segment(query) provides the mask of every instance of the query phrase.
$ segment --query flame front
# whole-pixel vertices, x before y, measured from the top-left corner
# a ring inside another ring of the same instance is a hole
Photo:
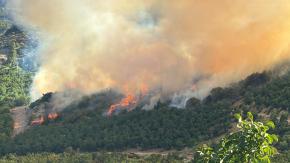
[[[132,110],[132,106],[133,107],[137,104],[137,100],[135,96],[131,94],[127,94],[129,95],[126,95],[126,97],[122,99],[119,103],[111,105],[107,113],[107,115],[111,116],[117,109],[125,109],[129,107],[131,108],[128,110]]]
[[[51,120],[56,120],[54,119],[58,118],[59,115],[56,113],[51,113],[48,115],[48,119]]]
[[[133,110],[141,99],[148,94],[149,89],[147,84],[142,83],[139,88],[140,90],[139,96],[134,95],[134,93],[131,93],[128,88],[128,86],[124,86],[125,92],[127,92],[125,97],[119,102],[115,104],[112,104],[109,108],[107,112],[107,115],[110,116],[117,110],[119,109],[122,110],[127,109],[129,111]]]
[[[40,125],[44,123],[44,116],[41,116],[41,117],[37,119],[32,121],[31,124],[32,125]]]

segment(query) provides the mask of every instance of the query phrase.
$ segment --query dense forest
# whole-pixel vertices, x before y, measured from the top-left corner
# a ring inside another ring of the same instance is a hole
[[[29,103],[30,99],[29,95],[29,91],[32,80],[32,73],[24,70],[18,65],[18,60],[21,56],[21,51],[24,45],[25,35],[16,27],[12,25],[7,25],[0,28],[6,28],[0,37],[2,41],[1,40],[0,50],[8,53],[1,56],[4,56],[4,62],[0,64],[0,98],[0,142],[4,142],[10,137],[12,133],[13,123],[12,118],[10,114],[10,109],[16,106],[21,106]],[[2,25],[6,23],[6,22],[2,22]]]
[[[29,154],[26,156],[19,156],[11,154],[4,157],[0,159],[0,163],[17,163],[21,162],[28,163],[34,162],[38,163],[42,162],[44,163],[48,162],[53,163],[90,163],[94,162],[99,163],[116,163],[114,162],[123,163],[140,163],[149,162],[160,163],[164,162],[177,163],[181,163],[185,161],[187,161],[185,157],[179,155],[179,153],[171,153],[167,155],[155,154],[154,154],[147,156],[140,156],[133,154],[126,154],[114,152],[108,153],[101,152],[85,153],[79,153],[75,151],[70,151],[63,153],[59,154],[49,153],[33,154]]]
[[[276,145],[280,151],[287,151],[289,148],[289,138],[288,115],[287,108],[281,103],[280,107],[265,104],[261,105],[257,102],[255,94],[270,87],[274,87],[282,92],[276,95],[273,99],[283,99],[287,101],[287,82],[290,87],[289,73],[279,76],[274,76],[271,72],[255,73],[242,81],[225,88],[217,88],[213,89],[208,97],[201,101],[194,98],[188,101],[187,108],[183,109],[171,108],[168,103],[158,103],[153,110],[146,111],[138,108],[130,112],[121,112],[120,114],[109,117],[103,115],[104,111],[110,104],[110,97],[114,96],[114,92],[110,91],[84,97],[78,102],[70,105],[66,107],[57,120],[51,121],[47,121],[43,126],[36,126],[17,136],[11,140],[1,144],[1,154],[4,155],[10,153],[24,154],[34,152],[62,152],[69,148],[82,151],[92,152],[98,150],[113,150],[117,151],[130,148],[149,149],[157,148],[170,149],[182,149],[185,147],[193,147],[203,141],[214,140],[232,130],[232,125],[234,121],[232,118],[234,113],[252,111],[257,119],[270,119],[274,121],[277,127],[272,132],[280,135],[280,141]],[[45,95],[43,100],[37,101],[40,103],[49,100]],[[254,95],[249,98],[249,94]]]

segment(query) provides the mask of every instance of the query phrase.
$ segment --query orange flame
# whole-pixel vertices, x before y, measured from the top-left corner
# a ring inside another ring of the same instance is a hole
[[[42,115],[41,117],[37,119],[32,121],[31,124],[32,125],[40,125],[44,123],[44,118]]]
[[[51,113],[48,115],[48,119],[51,120],[56,120],[54,119],[58,118],[59,115],[56,113]]]
[[[128,109],[130,112],[136,106],[139,100],[145,96],[148,92],[148,86],[145,84],[141,84],[140,87],[140,97],[138,97],[138,98],[128,91],[128,90],[127,86],[123,87],[127,90],[127,95],[118,103],[111,105],[108,110],[107,115],[111,116],[117,109]]]
[[[136,97],[134,95],[130,94],[129,94],[124,98],[119,102],[119,103],[111,105],[107,114],[108,115],[112,115],[112,113],[114,113],[118,108],[123,107],[121,108],[132,106],[130,105],[135,105],[137,102]]]

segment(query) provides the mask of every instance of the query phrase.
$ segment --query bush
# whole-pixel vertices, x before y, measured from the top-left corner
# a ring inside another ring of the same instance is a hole
[[[271,145],[279,140],[276,135],[267,133],[268,130],[275,127],[273,122],[269,122],[265,125],[260,122],[253,122],[253,115],[249,112],[246,120],[242,120],[242,117],[238,114],[235,115],[239,122],[238,122],[237,126],[240,131],[233,133],[226,137],[218,144],[218,147],[215,151],[213,148],[206,146],[199,148],[195,156],[195,162],[200,163],[224,162],[231,163],[242,162],[240,163],[249,162],[270,162],[270,157],[274,155],[278,151],[273,147]]]

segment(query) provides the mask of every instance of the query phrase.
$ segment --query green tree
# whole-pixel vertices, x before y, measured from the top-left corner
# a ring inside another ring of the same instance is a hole
[[[12,67],[16,67],[17,65],[17,58],[18,54],[17,50],[21,47],[17,44],[16,40],[13,40],[11,49],[11,53],[12,54],[8,55],[8,59],[7,63]]]
[[[0,142],[5,142],[10,137],[12,133],[13,121],[11,115],[8,110],[13,107],[28,104],[30,100],[29,93],[30,84],[32,83],[32,74],[21,69],[17,64],[17,57],[18,55],[17,50],[21,47],[14,40],[12,46],[11,54],[9,54],[7,63],[4,65],[0,65]]]
[[[273,134],[269,134],[267,131],[271,128],[275,127],[273,122],[269,122],[264,125],[263,123],[259,122],[255,122],[253,119],[253,115],[248,111],[247,119],[243,120],[240,114],[236,114],[235,116],[238,120],[237,128],[238,126],[239,131],[233,133],[221,140],[221,141],[218,145],[216,151],[212,148],[205,145],[197,150],[194,161],[200,163],[210,163],[221,162],[234,163],[238,162],[242,163],[259,162],[270,162],[270,157],[274,155],[277,151],[271,144],[278,141],[277,136]]]
[[[32,82],[31,73],[25,71],[18,66],[17,60],[18,54],[18,49],[22,47],[15,41],[17,40],[11,40],[13,41],[11,47],[11,54],[8,55],[8,60],[6,64],[4,65],[0,65],[0,77],[1,75],[0,81],[1,85],[0,86],[0,109],[2,104],[7,104],[11,106],[11,107],[16,106],[18,106],[26,104],[29,102],[29,91],[30,85]]]

